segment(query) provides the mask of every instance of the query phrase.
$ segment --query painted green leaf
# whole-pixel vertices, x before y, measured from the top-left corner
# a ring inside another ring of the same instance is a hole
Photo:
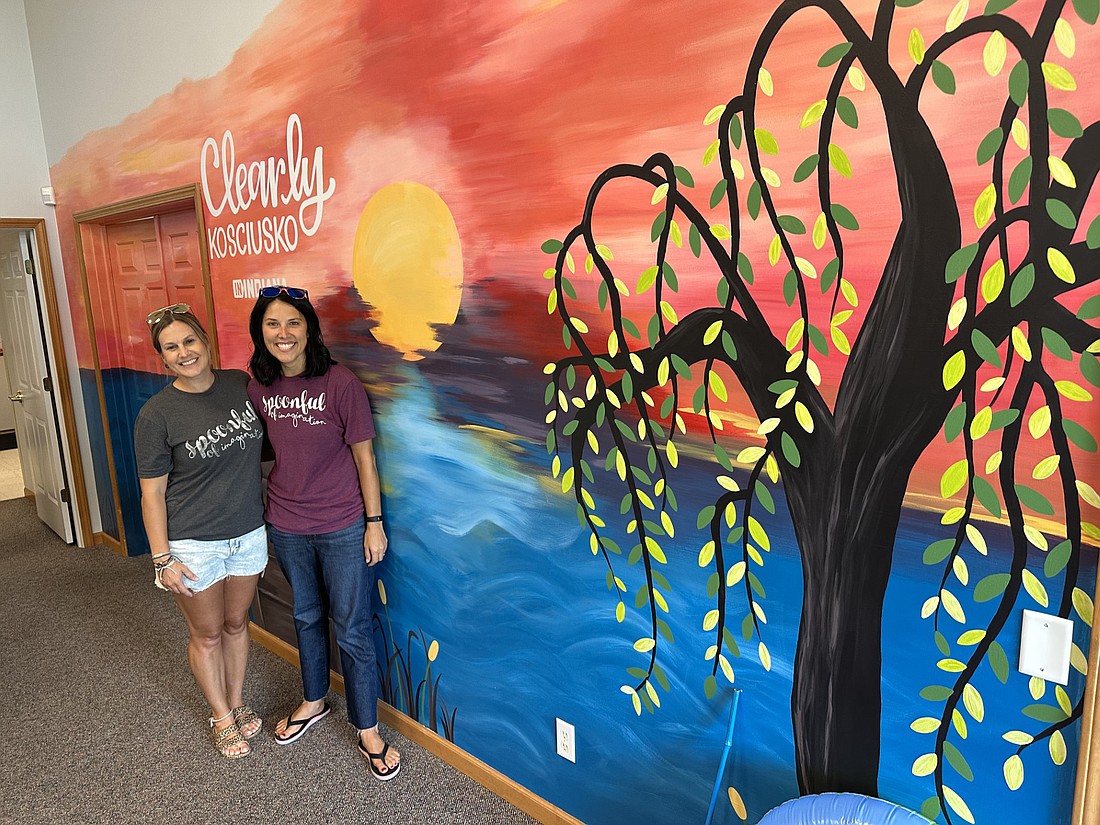
[[[1032,704],[1021,709],[1024,715],[1041,722],[1048,723],[1054,723],[1061,722],[1068,718],[1064,710],[1060,707],[1042,704]]]
[[[840,96],[837,100],[836,105],[836,111],[842,121],[848,126],[853,129],[858,128],[858,116],[856,108],[853,102],[848,98],[844,96]]]
[[[987,16],[999,13],[1014,5],[1017,0],[989,0],[986,6],[984,13]]]
[[[986,602],[998,597],[1003,593],[1010,581],[1010,575],[1006,573],[996,573],[983,578],[975,585],[973,597],[975,602],[980,603]]]
[[[737,269],[742,278],[747,284],[752,285],[754,281],[754,274],[751,262],[747,256],[743,252],[738,254],[738,260]]]
[[[761,205],[761,188],[758,181],[753,181],[748,191],[746,198],[746,207],[752,220],[756,220],[759,216]]]
[[[994,156],[1004,140],[1004,132],[1000,127],[996,127],[987,134],[980,143],[977,150],[977,162],[979,166],[989,162]]]
[[[734,115],[731,119],[729,129],[730,138],[735,149],[740,149],[743,136],[742,126],[738,116]]]
[[[1026,61],[1020,60],[1015,64],[1010,73],[1009,78],[1009,92],[1011,100],[1018,106],[1022,106],[1026,99],[1029,82],[1029,69]]]
[[[1084,378],[1093,386],[1100,387],[1100,362],[1095,355],[1085,352],[1081,357],[1079,364],[1079,368]]]
[[[726,180],[723,178],[716,183],[710,196],[710,207],[715,208],[720,204],[726,193],[728,184]]]
[[[967,403],[964,401],[956,405],[946,417],[944,421],[943,430],[947,442],[950,443],[960,434],[966,422],[967,410]]]
[[[665,228],[667,221],[667,212],[662,210],[655,218],[651,228],[651,242],[655,242],[661,235]]]
[[[1054,516],[1054,509],[1049,500],[1040,493],[1032,488],[1025,485],[1015,484],[1015,490],[1022,504],[1037,513],[1050,516]]]
[[[1067,110],[1059,108],[1049,108],[1048,113],[1048,120],[1051,130],[1056,134],[1064,138],[1073,139],[1081,136],[1083,132],[1081,124],[1077,117]]]
[[[1000,518],[1002,514],[1002,510],[997,492],[993,487],[986,479],[976,475],[972,481],[972,485],[976,496],[983,507],[992,515],[996,518]]]
[[[1096,452],[1098,448],[1097,441],[1089,431],[1076,422],[1070,419],[1063,419],[1062,424],[1068,438],[1072,442],[1081,449],[1087,452]]]
[[[998,642],[994,641],[990,645],[987,655],[987,661],[995,675],[1002,684],[1007,684],[1009,676],[1009,663],[1007,655],[1002,647]]]
[[[953,95],[957,87],[956,80],[953,72],[949,66],[938,60],[932,62],[931,74],[934,84],[943,92],[948,95]]]
[[[1061,200],[1054,198],[1048,198],[1045,203],[1046,210],[1048,215],[1055,224],[1069,230],[1075,229],[1077,224],[1077,219],[1070,207]]]
[[[1030,156],[1025,156],[1014,168],[1010,175],[1008,187],[1008,196],[1011,203],[1014,204],[1018,202],[1029,185],[1033,167],[1033,163]]]
[[[1080,19],[1090,26],[1096,23],[1100,9],[1100,2],[1097,0],[1073,0],[1073,6]]]
[[[723,330],[721,334],[720,339],[723,350],[730,359],[732,361],[736,361],[738,357],[736,348],[732,337],[728,331]]]
[[[955,545],[954,539],[946,538],[937,541],[928,546],[925,550],[923,556],[923,563],[927,565],[936,565],[946,559],[953,549]]]
[[[787,306],[791,306],[797,296],[798,283],[796,271],[792,269],[787,272],[783,282],[783,293]]]
[[[1002,367],[1002,361],[998,352],[997,348],[984,332],[976,328],[972,332],[971,337],[972,345],[976,354],[986,362],[999,369]]]
[[[1100,216],[1097,216],[1090,224],[1086,234],[1086,244],[1090,250],[1100,248]]]
[[[701,253],[701,236],[697,227],[694,223],[690,225],[689,234],[689,247],[696,258],[700,257]]]
[[[1058,358],[1065,360],[1071,360],[1073,355],[1072,351],[1068,343],[1059,333],[1051,329],[1045,327],[1041,329],[1041,333],[1046,349]]]
[[[960,751],[949,741],[945,741],[943,745],[943,751],[948,763],[961,776],[968,781],[973,781],[974,778],[972,770]]]
[[[797,183],[806,180],[816,169],[819,162],[819,156],[816,152],[808,157],[799,164],[793,176],[793,180]]]
[[[781,438],[781,449],[785,459],[791,466],[796,468],[800,466],[801,462],[801,458],[800,453],[792,437],[787,432],[783,432]]]
[[[799,235],[805,234],[806,228],[802,221],[792,215],[779,215],[778,222],[781,228],[792,234]]]
[[[1033,264],[1029,263],[1020,269],[1013,278],[1010,290],[1010,304],[1014,308],[1024,301],[1031,291],[1035,282],[1035,268]]]
[[[829,353],[829,348],[828,343],[823,333],[811,323],[807,328],[810,341],[815,350],[826,357]]]
[[[674,173],[677,180],[685,186],[690,187],[694,187],[694,181],[693,177],[688,169],[678,165],[674,167]]]
[[[830,213],[837,224],[843,228],[853,231],[858,230],[859,226],[858,222],[852,212],[845,207],[837,203],[833,203],[830,207]]]
[[[934,641],[938,649],[943,656],[947,656],[951,653],[950,645],[942,632],[938,630],[934,632]]]
[[[1072,551],[1072,544],[1070,540],[1066,540],[1061,542],[1049,551],[1044,562],[1044,575],[1048,578],[1052,578],[1058,575],[1065,567],[1071,557]]]
[[[928,798],[922,803],[920,813],[927,819],[934,822],[939,816],[942,809],[938,798],[934,796]]]
[[[843,58],[852,47],[852,43],[845,42],[829,48],[821,57],[818,62],[818,66],[824,68],[834,64]]]
[[[770,514],[775,514],[775,505],[773,497],[765,484],[761,481],[757,480],[754,486],[754,493],[761,504]]]
[[[541,244],[541,249],[544,253],[553,254],[561,250],[563,246],[562,241],[555,239],[548,239]]]
[[[972,263],[976,255],[979,246],[975,243],[962,247],[951,255],[945,267],[945,283],[953,283],[963,276]]]
[[[924,688],[919,692],[920,697],[928,701],[935,702],[942,702],[949,698],[953,692],[951,688],[937,685],[932,685]]]
[[[827,292],[835,280],[839,272],[839,258],[834,257],[825,266],[820,275],[821,289],[822,295]]]

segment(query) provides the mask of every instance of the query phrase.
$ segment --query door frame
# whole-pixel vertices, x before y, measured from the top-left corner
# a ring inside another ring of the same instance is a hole
[[[165,213],[183,211],[190,207],[194,213],[199,239],[200,260],[207,312],[212,365],[216,368],[219,364],[216,323],[210,277],[209,254],[200,186],[198,182],[81,211],[73,214],[74,232],[88,334],[92,355],[112,493],[119,535],[117,539],[103,533],[96,534],[97,541],[123,556],[127,555],[124,524],[110,433],[99,351],[95,333],[96,326],[92,311],[90,276],[98,283],[107,283],[109,276],[108,262],[86,254],[85,240],[105,235],[107,225],[154,217]]]
[[[37,268],[32,277],[39,293],[40,315],[37,322],[44,338],[48,337],[50,346],[44,356],[54,385],[52,402],[55,416],[60,412],[64,434],[58,433],[62,467],[66,471],[70,502],[75,507],[77,524],[73,525],[74,538],[79,546],[86,547],[93,543],[90,513],[73,403],[73,399],[57,302],[53,271],[49,249],[45,218],[0,218],[0,229],[27,230],[34,232]]]

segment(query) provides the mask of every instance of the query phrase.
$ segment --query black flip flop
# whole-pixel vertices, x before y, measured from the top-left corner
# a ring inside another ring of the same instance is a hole
[[[371,753],[363,743],[361,738],[357,737],[357,745],[360,752],[367,758],[369,767],[373,776],[381,781],[387,781],[397,776],[400,771],[402,763],[400,761],[392,768],[387,765],[384,758],[390,747],[388,743],[384,742],[381,752],[377,753]],[[382,769],[376,767],[375,759],[382,763]]]
[[[295,729],[289,735],[280,736],[277,732],[274,737],[276,742],[281,745],[287,745],[294,742],[307,732],[309,728],[329,714],[331,707],[326,701],[322,710],[313,715],[303,719],[293,719],[289,717],[286,726],[286,730]]]

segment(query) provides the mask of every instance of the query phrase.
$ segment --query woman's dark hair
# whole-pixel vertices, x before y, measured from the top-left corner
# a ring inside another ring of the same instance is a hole
[[[258,297],[250,315],[249,329],[253,350],[249,363],[249,370],[256,381],[265,386],[271,385],[282,373],[281,364],[268,350],[263,337],[263,320],[268,307],[274,302],[281,301],[298,310],[307,322],[307,338],[305,351],[306,365],[301,377],[314,377],[326,374],[330,366],[336,363],[324,342],[317,314],[308,298],[294,299],[284,292],[273,298]]]

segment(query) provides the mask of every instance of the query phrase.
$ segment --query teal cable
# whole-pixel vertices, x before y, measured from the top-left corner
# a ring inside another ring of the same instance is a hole
[[[718,771],[706,819],[705,825],[711,825],[715,809],[722,785],[728,758],[733,742],[733,734],[741,690],[734,688],[727,733]]]

